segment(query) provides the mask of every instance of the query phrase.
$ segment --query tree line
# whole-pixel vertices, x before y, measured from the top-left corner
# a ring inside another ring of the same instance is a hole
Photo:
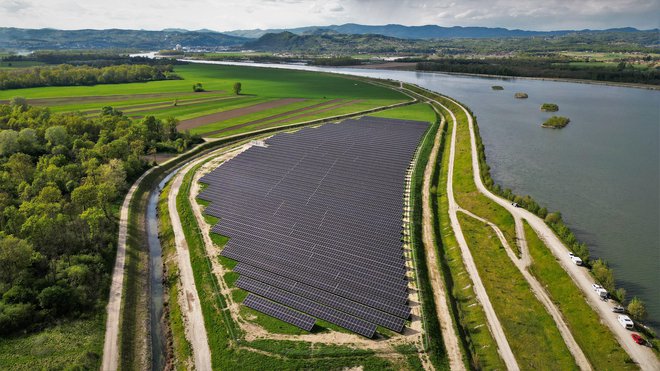
[[[61,318],[73,318],[103,307],[106,300],[115,253],[118,223],[118,208],[129,184],[148,168],[147,156],[162,147],[183,151],[200,139],[177,131],[175,119],[159,120],[151,116],[136,122],[111,107],[105,107],[98,118],[87,118],[80,114],[53,114],[48,109],[28,106],[23,99],[14,99],[10,105],[0,105],[0,268],[0,335],[33,329]]]
[[[432,61],[417,63],[417,69],[423,71],[435,71],[520,77],[535,77],[579,79],[660,85],[660,69],[654,68],[641,69],[632,67],[624,63],[623,68],[618,67],[596,66],[586,68],[570,65],[567,60],[559,58],[527,58],[517,57],[515,58],[494,58],[480,59],[458,58],[445,58]]]
[[[65,64],[52,67],[38,67],[4,70],[0,70],[0,90],[49,86],[70,86],[140,82],[179,78],[173,71],[172,65],[133,65],[125,64],[105,67],[75,66]]]

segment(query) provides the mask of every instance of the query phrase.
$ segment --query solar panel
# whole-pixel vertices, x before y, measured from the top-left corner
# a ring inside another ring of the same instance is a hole
[[[425,122],[364,117],[357,120],[346,120],[338,124],[327,124],[314,128],[304,128],[292,133],[278,134],[266,140],[267,147],[253,146],[202,177],[200,181],[209,185],[198,197],[211,202],[204,212],[220,219],[211,231],[230,237],[221,255],[240,261],[235,270],[241,274],[240,287],[289,309],[329,321],[368,337],[372,337],[377,325],[401,332],[410,314],[407,271],[402,242],[402,218],[404,211],[405,178],[415,151],[429,125]]]
[[[372,338],[376,330],[376,325],[367,322],[337,310],[331,307],[321,305],[315,302],[287,292],[261,282],[253,280],[242,275],[236,282],[236,286],[238,287],[265,297],[297,310],[307,313],[320,319],[333,323],[364,336],[370,338]]]
[[[264,298],[253,294],[249,294],[242,303],[246,306],[296,326],[307,331],[311,331],[315,323],[315,319],[312,317],[303,313],[293,310],[290,308]]]

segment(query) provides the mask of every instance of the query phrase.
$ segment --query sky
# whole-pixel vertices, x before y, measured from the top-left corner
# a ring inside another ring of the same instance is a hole
[[[226,31],[238,29],[273,28],[286,28],[351,23],[376,25],[393,23],[406,25],[477,26],[515,28],[530,30],[589,29],[603,29],[617,27],[656,28],[660,26],[660,0],[445,0],[427,1],[403,0],[117,0],[0,0],[0,27],[77,29],[90,28],[98,29],[113,28],[158,30],[166,28],[203,29]]]

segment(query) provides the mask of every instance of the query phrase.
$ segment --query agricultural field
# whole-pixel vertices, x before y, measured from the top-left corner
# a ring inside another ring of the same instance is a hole
[[[180,129],[204,136],[221,137],[261,128],[319,119],[362,111],[406,101],[408,97],[400,93],[370,84],[362,80],[321,73],[248,67],[189,64],[176,67],[175,72],[183,79],[140,83],[86,86],[48,87],[0,91],[0,102],[6,102],[14,96],[27,97],[29,104],[49,107],[52,112],[79,112],[90,117],[99,115],[102,107],[111,106],[136,119],[152,115],[158,118],[174,117],[181,121]],[[199,82],[203,84],[204,92],[192,92],[192,85]],[[237,81],[243,85],[239,96],[234,93],[233,86]]]

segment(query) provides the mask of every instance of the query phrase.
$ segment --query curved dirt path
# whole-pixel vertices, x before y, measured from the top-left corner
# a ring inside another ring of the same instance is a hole
[[[434,220],[431,208],[430,193],[433,171],[436,163],[440,145],[440,139],[443,134],[442,127],[445,123],[444,116],[434,139],[433,147],[429,156],[430,160],[425,168],[422,192],[422,216],[423,224],[422,235],[428,269],[428,273],[434,296],[436,311],[440,325],[444,344],[448,355],[450,368],[452,370],[465,370],[461,349],[458,337],[454,329],[453,319],[450,312],[443,278],[437,266],[438,259],[436,255],[433,224]]]
[[[193,351],[193,356],[196,370],[204,371],[212,369],[211,364],[211,358],[201,305],[196,287],[187,243],[176,206],[176,199],[186,173],[205,158],[203,158],[187,163],[173,179],[170,191],[168,195],[168,206],[169,214],[173,228],[179,268],[180,272],[179,277],[183,293],[182,297],[187,305],[182,308],[183,313],[187,321],[185,325],[187,336],[191,344]]]
[[[452,228],[461,251],[466,269],[473,283],[474,292],[482,306],[487,319],[490,331],[497,344],[499,352],[508,370],[518,370],[520,369],[514,356],[500,322],[490,301],[478,272],[477,268],[462,231],[457,214],[459,207],[456,202],[453,191],[453,176],[456,147],[457,120],[454,114],[439,102],[435,101],[434,102],[450,113],[454,126],[452,134],[448,167],[447,189],[447,193],[449,208],[449,215]]]
[[[494,230],[507,254],[529,284],[535,296],[544,306],[546,310],[552,317],[567,347],[573,356],[579,368],[586,371],[592,370],[591,364],[575,340],[568,326],[565,322],[561,313],[547,294],[542,285],[531,275],[527,269],[528,264],[523,260],[517,258],[514,252],[509,244],[500,228],[493,223],[467,210],[459,209],[463,213],[490,226]]]
[[[123,288],[124,269],[128,231],[128,227],[129,207],[134,194],[144,177],[150,173],[151,169],[137,179],[133,184],[126,195],[120,211],[120,216],[117,249],[114,268],[113,269],[108,303],[106,309],[107,313],[106,328],[101,369],[107,371],[112,371],[118,368],[119,349],[118,351],[119,318],[121,313],[121,307]]]
[[[631,332],[623,328],[619,323],[616,316],[611,311],[612,305],[601,300],[593,291],[591,285],[595,282],[588,270],[574,264],[568,254],[569,250],[559,239],[548,225],[540,218],[534,214],[524,209],[515,207],[508,201],[494,194],[487,189],[481,180],[478,159],[473,119],[465,107],[454,100],[447,98],[462,109],[466,114],[470,131],[473,175],[476,186],[481,193],[502,206],[513,215],[516,221],[516,230],[519,235],[522,228],[522,219],[526,220],[558,260],[560,264],[582,291],[591,307],[597,312],[603,322],[611,329],[621,346],[638,365],[643,370],[655,371],[660,370],[660,362],[658,358],[650,348],[641,346],[635,343],[630,336]],[[522,234],[524,240],[524,228]]]

